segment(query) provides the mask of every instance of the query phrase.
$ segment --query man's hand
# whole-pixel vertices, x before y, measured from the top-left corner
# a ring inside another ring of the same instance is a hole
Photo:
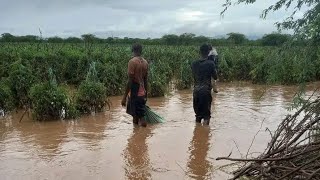
[[[121,104],[124,108],[125,107],[127,102],[127,98],[125,97],[124,96],[121,102]]]

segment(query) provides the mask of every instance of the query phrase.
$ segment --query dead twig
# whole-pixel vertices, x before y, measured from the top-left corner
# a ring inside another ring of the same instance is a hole
[[[234,176],[232,179],[237,179],[241,177],[247,177],[255,179],[274,179],[278,180],[293,179],[320,179],[320,154],[319,156],[320,146],[320,97],[318,97],[313,101],[311,101],[311,96],[307,101],[303,103],[301,108],[297,110],[297,112],[291,115],[287,115],[279,125],[275,132],[273,134],[269,129],[265,129],[271,134],[271,140],[268,144],[265,151],[255,158],[248,158],[248,155],[256,137],[262,127],[262,123],[259,130],[254,137],[246,154],[245,158],[218,157],[216,160],[226,160],[238,162],[242,162],[246,165],[240,167],[235,171],[233,172]]]

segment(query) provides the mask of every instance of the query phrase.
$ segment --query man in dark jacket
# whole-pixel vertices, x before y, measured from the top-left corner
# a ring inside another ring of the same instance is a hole
[[[215,65],[213,61],[208,60],[208,55],[210,50],[210,46],[206,44],[205,44],[200,47],[200,51],[201,59],[193,62],[192,65],[192,71],[194,79],[193,105],[196,116],[196,121],[197,123],[201,123],[202,118],[204,120],[204,124],[209,125],[211,116],[211,109],[212,97],[211,93],[212,87],[212,79],[216,80],[217,79],[217,75]]]

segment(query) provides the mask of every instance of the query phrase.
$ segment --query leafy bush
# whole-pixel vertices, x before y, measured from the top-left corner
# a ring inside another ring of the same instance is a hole
[[[87,74],[86,80],[81,83],[79,87],[78,91],[76,95],[76,106],[78,110],[82,113],[86,113],[97,112],[101,112],[107,103],[106,89],[104,85],[103,84],[99,82],[96,69],[95,67],[95,63],[93,62],[90,66],[89,70]]]
[[[94,44],[90,43],[90,47],[86,44],[45,44],[20,43],[10,44],[2,43],[0,50],[0,77],[9,77],[9,85],[12,92],[16,107],[20,107],[31,104],[28,96],[31,87],[36,83],[48,80],[48,71],[50,66],[55,74],[59,83],[65,83],[78,86],[85,83],[88,71],[93,58],[96,62],[97,79],[94,83],[101,83],[104,85],[88,83],[81,86],[83,96],[93,88],[102,93],[103,85],[107,96],[114,95],[119,95],[123,93],[123,89],[127,79],[126,67],[131,54],[129,45],[116,45]],[[245,80],[257,83],[269,83],[290,84],[299,83],[305,81],[315,81],[320,80],[320,47],[314,47],[295,46],[273,47],[236,46],[217,47],[219,55],[219,81],[228,81]],[[166,92],[171,82],[174,81],[179,89],[189,88],[192,83],[190,64],[187,62],[199,58],[199,46],[176,46],[152,45],[143,47],[144,56],[147,60],[151,60],[149,72],[149,90],[148,95],[152,97],[157,96],[163,96]],[[96,97],[99,99],[106,96]],[[90,100],[82,99],[86,102]],[[77,102],[73,102],[79,107]]]
[[[191,88],[192,82],[193,84],[193,79],[191,66],[192,62],[191,60],[187,60],[181,64],[180,70],[180,74],[178,76],[177,88],[180,89],[186,89]]]
[[[0,111],[4,112],[5,113],[12,110],[14,107],[14,98],[11,90],[8,84],[8,83],[3,80],[1,81],[0,82]]]
[[[148,96],[153,97],[155,97],[164,96],[167,88],[168,88],[168,84],[166,83],[166,79],[165,75],[159,72],[160,70],[160,68],[155,64],[151,63],[149,66],[149,71],[148,76],[149,74],[148,81],[148,86],[149,84],[148,92]]]
[[[220,82],[221,81],[231,81],[232,79],[232,70],[225,57],[225,56],[222,55],[219,61],[219,74],[218,74]]]
[[[82,113],[100,112],[105,106],[107,102],[106,89],[102,83],[92,82],[88,81],[84,81],[84,82],[80,84],[78,91],[76,95],[76,106],[78,110]]]
[[[123,93],[124,84],[127,73],[124,68],[115,64],[109,63],[104,64],[100,63],[97,63],[97,67],[98,77],[100,82],[103,83],[106,88],[106,91],[107,95],[119,95],[122,93]]]
[[[32,105],[32,109],[34,113],[35,119],[40,120],[47,120],[60,118],[62,114],[63,110],[67,105],[67,94],[64,90],[60,88],[56,88],[52,87],[49,83],[43,83],[39,84],[35,84],[31,89],[30,94]]]
[[[314,48],[308,49],[294,48],[283,47],[271,52],[271,53],[261,61],[256,61],[255,67],[251,72],[253,82],[268,83],[293,84],[305,82],[318,80],[317,73],[317,67],[319,67],[319,58],[317,57],[318,49]]]
[[[28,104],[29,100],[28,93],[31,87],[34,82],[34,76],[33,76],[31,71],[27,67],[22,64],[21,60],[19,60],[11,65],[9,74],[9,78],[10,84],[14,97],[16,101],[16,106],[21,107]]]
[[[77,114],[73,105],[68,97],[65,89],[57,86],[57,84],[51,69],[49,69],[49,73],[50,81],[48,82],[36,84],[31,87],[30,93],[30,97],[33,114],[36,120],[49,120],[63,118],[74,118]]]

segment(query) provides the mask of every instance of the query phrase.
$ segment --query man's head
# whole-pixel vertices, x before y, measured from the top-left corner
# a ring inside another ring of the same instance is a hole
[[[207,58],[210,50],[210,48],[208,44],[204,44],[200,46],[200,54],[202,57],[203,58]]]
[[[137,43],[135,44],[133,44],[132,49],[132,53],[136,56],[141,56],[142,52],[142,45]]]

